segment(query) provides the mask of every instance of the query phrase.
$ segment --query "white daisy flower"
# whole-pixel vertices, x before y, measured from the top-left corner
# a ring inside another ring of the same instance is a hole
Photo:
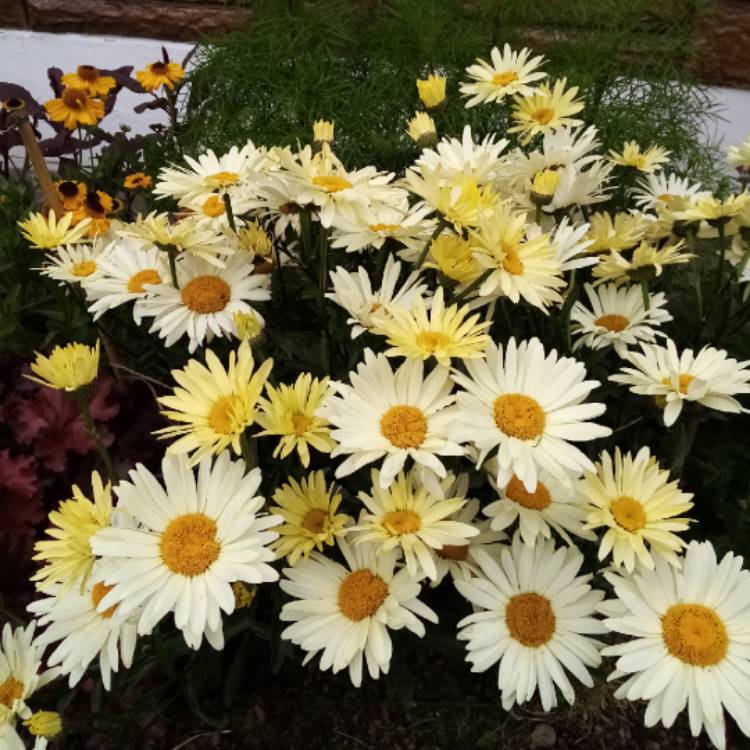
[[[558,173],[559,179],[550,203],[544,206],[544,211],[548,213],[574,206],[588,206],[608,200],[611,196],[608,190],[608,182],[613,166],[601,159],[597,159],[584,170],[580,170],[574,163],[560,169]]]
[[[727,152],[727,163],[735,168],[739,171],[744,173],[750,170],[750,133],[743,143],[738,146],[730,146]]]
[[[370,495],[362,491],[357,495],[366,507],[353,530],[362,532],[356,543],[372,543],[379,549],[386,552],[396,548],[402,550],[407,568],[414,577],[426,576],[434,581],[437,577],[435,558],[438,550],[446,546],[461,547],[467,545],[470,538],[478,535],[479,530],[472,525],[448,519],[466,504],[466,498],[434,496],[412,473],[399,473],[387,489],[381,489],[379,471],[373,470],[371,474],[372,487]]]
[[[104,254],[98,261],[98,272],[85,286],[88,299],[94,301],[88,308],[96,320],[107,311],[121,305],[138,299],[147,295],[151,287],[161,284],[170,285],[171,279],[165,253],[154,246],[143,248],[140,242],[131,238],[124,238],[109,245]]]
[[[518,531],[525,545],[534,546],[539,538],[551,539],[553,529],[569,546],[574,544],[570,534],[588,540],[596,540],[595,533],[585,529],[586,511],[578,501],[570,480],[562,482],[554,475],[544,471],[539,472],[536,486],[533,492],[526,489],[517,476],[513,475],[505,487],[495,484],[496,462],[493,458],[487,465],[491,483],[499,498],[483,508],[483,513],[490,518],[491,529],[499,531],[507,530],[518,522]]]
[[[750,737],[750,652],[747,645],[750,628],[750,572],[742,569],[743,558],[729,552],[719,562],[711,543],[693,541],[687,548],[680,570],[657,558],[654,571],[640,568],[631,577],[605,573],[619,601],[620,611],[603,622],[610,630],[628,637],[625,642],[603,648],[602,655],[619,657],[610,679],[627,678],[615,693],[615,697],[647,701],[644,724],[649,728],[660,722],[669,729],[678,715],[687,708],[691,732],[696,737],[705,728],[712,743],[721,750],[726,748],[724,710],[729,713],[745,736]]]
[[[641,351],[627,351],[623,357],[632,367],[624,366],[619,373],[609,377],[611,381],[629,386],[634,394],[656,397],[664,404],[664,423],[668,428],[677,420],[686,401],[694,401],[708,408],[729,413],[748,412],[734,396],[750,393],[750,361],[738,361],[727,356],[727,352],[707,345],[696,353],[689,348],[679,353],[673,340],[667,339],[664,346],[657,344],[641,344]]]
[[[204,636],[215,649],[223,648],[222,611],[230,615],[236,606],[231,584],[237,581],[255,584],[277,580],[278,574],[269,564],[275,557],[269,546],[279,535],[270,529],[283,521],[279,516],[258,514],[265,500],[257,494],[262,475],[257,468],[246,474],[244,461],[232,461],[227,450],[214,461],[208,456],[199,463],[196,477],[185,456],[165,456],[162,462],[163,485],[140,463],[114,490],[118,498],[118,509],[130,515],[142,525],[139,529],[107,527],[92,536],[91,545],[94,553],[102,558],[103,582],[112,587],[98,604],[97,611],[101,613],[116,605],[121,616],[126,617],[143,607],[138,619],[138,634],[148,634],[167,613],[174,612],[174,622],[191,648],[198,649]]]
[[[448,369],[437,366],[424,378],[424,363],[420,360],[405,360],[394,373],[388,358],[384,354],[376,355],[367,348],[364,359],[350,375],[350,384],[335,383],[336,394],[330,397],[318,413],[329,420],[332,426],[331,436],[338,443],[331,456],[349,455],[336,469],[336,477],[346,476],[369,464],[384,458],[380,473],[380,487],[386,489],[404,466],[408,457],[443,479],[447,474],[439,456],[462,456],[465,450],[450,437],[455,418],[453,387]]]
[[[491,62],[478,58],[475,63],[466,68],[466,72],[473,81],[460,83],[460,90],[463,95],[470,97],[464,107],[469,108],[481,103],[500,102],[506,97],[518,94],[525,96],[532,95],[537,90],[532,84],[546,77],[547,73],[537,70],[544,62],[544,56],[531,57],[530,49],[524,48],[519,52],[514,50],[506,43],[502,51],[497,47],[493,47],[490,54]]]
[[[593,470],[593,464],[573,443],[611,435],[611,429],[588,421],[604,413],[605,404],[583,402],[599,382],[586,379],[584,364],[567,357],[560,358],[554,349],[548,355],[537,338],[517,344],[512,337],[505,348],[492,342],[488,346],[486,360],[470,360],[464,363],[468,376],[454,369],[453,378],[465,390],[457,394],[458,422],[451,434],[454,440],[471,442],[478,449],[480,464],[492,449],[498,448],[496,485],[505,487],[515,474],[529,492],[535,492],[539,470],[546,470],[565,482],[570,481],[568,472],[580,473],[583,469]]]
[[[664,207],[675,198],[685,198],[692,200],[699,196],[702,190],[700,183],[692,183],[686,178],[681,178],[674,174],[668,174],[664,172],[646,174],[637,182],[637,186],[633,191],[636,205],[643,210],[654,210]]]
[[[47,276],[57,281],[84,285],[100,277],[101,273],[100,264],[105,253],[104,246],[100,241],[93,244],[82,244],[62,246],[53,253],[46,253],[45,262],[40,271],[41,275]]]
[[[576,302],[571,311],[571,334],[578,336],[573,347],[574,352],[584,346],[596,350],[612,346],[621,358],[629,346],[642,342],[653,342],[657,336],[666,336],[662,332],[654,329],[673,318],[665,308],[666,298],[663,293],[649,294],[649,307],[647,311],[644,306],[642,289],[638,286],[618,286],[614,284],[602,285],[596,288],[587,283],[584,287],[590,306],[586,306],[580,301]]]
[[[224,268],[219,268],[199,258],[186,256],[177,263],[178,290],[166,283],[151,288],[148,295],[137,300],[134,307],[134,317],[138,320],[143,317],[155,318],[149,332],[157,332],[167,346],[171,346],[183,336],[188,335],[190,354],[205,341],[210,341],[215,337],[232,337],[235,331],[234,318],[236,313],[254,313],[264,323],[259,313],[248,303],[270,299],[270,277],[266,274],[255,274],[253,264],[249,263],[240,254],[229,257]]]
[[[69,676],[69,687],[74,687],[81,679],[92,662],[98,657],[100,673],[105,690],[110,690],[112,672],[117,672],[121,661],[124,668],[131,668],[137,638],[136,627],[136,616],[124,617],[119,613],[116,605],[102,613],[97,610],[99,603],[112,588],[100,581],[95,573],[82,588],[78,583],[63,593],[60,586],[53,586],[46,590],[50,595],[31,603],[28,608],[37,618],[39,624],[45,628],[34,642],[44,647],[55,643],[59,644],[48,657],[48,663],[52,666],[60,665],[61,673]]]
[[[484,672],[499,661],[498,684],[504,709],[530,701],[538,690],[543,709],[548,711],[557,706],[557,687],[569,704],[574,702],[575,692],[566,673],[568,671],[587,687],[594,687],[589,669],[600,665],[599,642],[589,635],[607,632],[594,613],[604,594],[590,587],[591,575],[578,575],[584,558],[575,546],[556,548],[552,541],[543,541],[530,548],[516,534],[511,546],[504,549],[498,562],[482,550],[474,554],[482,572],[468,581],[455,581],[456,588],[478,611],[460,621],[458,639],[467,642],[467,659],[472,665],[472,672]]]
[[[420,617],[435,624],[438,619],[434,612],[419,600],[420,584],[404,566],[396,571],[397,551],[383,552],[368,544],[351,544],[339,536],[338,543],[346,565],[331,561],[316,551],[293,567],[284,569],[279,587],[296,600],[283,605],[280,620],[291,623],[281,635],[307,652],[305,664],[321,652],[320,669],[324,671],[331,669],[335,673],[347,668],[352,682],[357,688],[361,685],[364,660],[371,678],[377,679],[388,672],[392,654],[392,644],[389,631],[405,628],[422,638],[426,632]]]
[[[422,283],[418,272],[412,271],[398,290],[396,290],[401,270],[401,263],[390,254],[386,262],[379,291],[373,292],[370,276],[366,268],[359,266],[356,272],[350,272],[339,266],[330,272],[334,292],[328,292],[325,296],[347,311],[350,316],[347,321],[351,326],[351,337],[356,338],[374,326],[378,317],[386,315],[391,307],[401,307],[409,310],[418,298],[422,298],[427,292],[427,285]]]
[[[549,241],[555,250],[561,273],[572,270],[595,265],[598,261],[597,256],[587,253],[587,249],[594,242],[586,237],[589,227],[586,222],[576,226],[572,224],[566,215],[552,230],[549,234]],[[544,233],[542,228],[535,223],[528,225],[526,235],[528,240],[534,240]]]
[[[58,675],[59,669],[41,670],[43,648],[34,641],[35,622],[25,628],[19,627],[12,629],[10,624],[6,623],[2,631],[2,637],[0,641],[0,747],[4,750],[25,750],[25,744],[16,732],[16,719],[29,719],[33,713],[26,702],[36,690],[40,689]]]

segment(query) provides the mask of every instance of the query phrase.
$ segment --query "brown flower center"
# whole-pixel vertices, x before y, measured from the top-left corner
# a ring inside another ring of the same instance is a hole
[[[383,579],[373,573],[368,569],[359,569],[349,574],[340,585],[338,595],[338,601],[339,607],[344,616],[353,621],[358,622],[375,614],[387,598],[389,591],[388,586]]]
[[[390,408],[380,419],[380,426],[381,434],[385,437],[395,446],[402,449],[411,448],[417,448],[422,445],[427,433],[427,419],[418,407],[407,405],[398,405]]]
[[[672,656],[694,666],[708,667],[719,663],[725,658],[728,648],[728,639],[724,623],[714,610],[699,604],[678,604],[670,607],[662,619],[662,628],[665,645]]]
[[[200,314],[209,314],[223,310],[227,305],[231,297],[231,287],[224,280],[217,276],[203,275],[190,280],[183,288],[181,292],[182,303],[191,310]]]
[[[91,597],[94,608],[97,608],[102,599],[115,587],[100,582],[92,586]],[[116,604],[102,612],[98,613],[102,618],[107,619],[111,618],[118,605]]]
[[[137,272],[129,279],[127,286],[127,290],[132,293],[142,293],[145,291],[144,286],[146,284],[160,284],[162,280],[159,273],[154,269],[148,268]]]
[[[545,509],[551,504],[551,496],[548,489],[542,482],[538,482],[534,492],[528,492],[521,481],[514,474],[505,489],[505,493],[508,499],[526,508],[540,511]]]
[[[174,518],[167,526],[161,536],[160,547],[160,556],[165,565],[176,574],[192,577],[204,573],[219,557],[220,545],[216,538],[217,526],[213,519],[201,513],[189,513]]]
[[[505,615],[505,621],[511,636],[525,646],[535,648],[543,645],[551,639],[555,631],[556,619],[548,599],[536,593],[522,593],[512,597],[507,604]]]
[[[541,436],[544,430],[546,420],[544,412],[536,400],[523,394],[515,393],[509,393],[496,397],[494,404],[494,418],[497,426],[504,434],[523,440],[530,440]]]
[[[79,190],[76,182],[69,180],[62,181],[57,184],[57,189],[61,196],[65,198],[74,198],[78,196]]]
[[[158,61],[153,63],[148,66],[151,73],[158,75],[163,75],[167,74],[168,70],[168,64],[162,61]]]
[[[634,532],[645,527],[647,519],[643,506],[639,501],[629,496],[620,496],[610,504],[610,511],[616,523],[622,528],[630,532]]]
[[[408,510],[397,510],[386,513],[383,517],[382,524],[391,535],[398,536],[415,533],[420,529],[421,523],[420,518],[414,511]]]
[[[597,325],[603,327],[612,332],[621,332],[629,325],[629,321],[627,317],[617,314],[606,314],[597,318],[594,322]]]
[[[68,108],[77,110],[82,109],[88,104],[88,94],[82,89],[74,87],[67,87],[63,92],[61,97],[64,103]]]
[[[97,80],[99,76],[99,70],[97,67],[90,65],[79,65],[76,71],[78,78],[87,82],[93,82]]]
[[[327,512],[323,509],[317,508],[313,508],[306,513],[302,523],[302,528],[314,534],[322,533],[325,530],[328,518]]]

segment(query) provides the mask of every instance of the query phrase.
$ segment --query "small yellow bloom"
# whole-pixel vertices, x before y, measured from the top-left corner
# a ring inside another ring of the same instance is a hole
[[[86,219],[70,227],[74,217],[73,212],[68,212],[58,221],[54,212],[50,211],[46,217],[40,213],[33,213],[24,221],[17,222],[23,237],[30,243],[31,247],[42,249],[53,249],[59,246],[84,242],[90,220]]]
[[[418,79],[416,82],[419,98],[427,109],[434,109],[440,106],[446,100],[446,76],[431,74],[425,79]]]
[[[313,139],[316,144],[329,143],[333,142],[334,138],[334,122],[321,119],[313,123]]]
[[[407,133],[412,140],[416,142],[418,146],[423,147],[434,145],[437,140],[436,124],[432,117],[428,114],[423,112],[416,112],[414,116],[408,123]]]
[[[566,91],[566,79],[556,80],[553,89],[546,83],[541,84],[535,93],[527,97],[516,96],[512,117],[516,124],[507,131],[511,133],[516,132],[521,133],[521,142],[526,145],[536,134],[558,129],[564,125],[579,125],[582,121],[571,117],[583,109],[584,105],[582,101],[574,99],[578,93],[578,87],[572,87]]]
[[[471,243],[467,240],[455,234],[445,232],[432,241],[430,248],[430,260],[424,266],[429,267],[435,267],[445,276],[460,283],[469,283],[475,280],[481,273],[481,269],[474,258]]]
[[[180,64],[169,61],[157,61],[146,66],[146,68],[136,72],[135,76],[145,91],[150,92],[154,91],[162,85],[171,90],[174,89],[176,83],[182,79],[185,75],[185,71]]]
[[[259,256],[264,259],[269,260],[272,256],[273,242],[270,235],[259,222],[255,220],[236,232],[236,238],[239,250],[250,253],[253,259]]]
[[[654,146],[645,151],[641,151],[640,145],[635,141],[630,140],[624,143],[622,153],[610,149],[609,156],[609,160],[614,163],[623,166],[634,168],[642,172],[649,173],[654,171],[669,160],[670,152],[662,147]]]
[[[24,720],[23,724],[33,736],[49,738],[57,736],[62,730],[62,720],[59,712],[49,711],[38,711],[29,718]]]
[[[100,351],[100,343],[97,339],[96,347],[89,347],[83,344],[75,343],[55,347],[48,358],[38,353],[35,360],[30,366],[33,373],[39,377],[25,376],[29,379],[51,388],[68,392],[73,392],[89,384],[96,378],[98,371]]]
[[[658,248],[646,242],[642,242],[633,252],[632,256],[629,260],[616,250],[600,258],[599,262],[593,269],[592,274],[597,280],[595,286],[607,281],[611,281],[618,285],[625,283],[661,276],[664,266],[669,265],[687,263],[696,256],[683,252],[684,244],[680,242]]]
[[[61,81],[64,86],[83,89],[92,97],[102,97],[107,95],[111,89],[115,87],[116,83],[115,79],[110,76],[102,76],[100,71],[97,67],[90,65],[79,65],[75,73],[67,73],[63,75]]]
[[[62,123],[66,129],[72,130],[79,125],[89,126],[94,125],[105,116],[104,103],[99,99],[90,96],[84,88],[66,87],[59,98],[52,99],[46,102],[44,106],[48,114],[53,121]]]
[[[128,190],[132,190],[149,188],[152,184],[152,178],[144,173],[142,172],[136,172],[125,176],[123,183],[123,187]]]
[[[258,315],[253,311],[246,313],[239,311],[234,314],[233,320],[235,325],[237,336],[240,340],[251,344],[259,339],[263,333],[263,324]]]
[[[640,243],[644,237],[646,229],[645,223],[638,215],[625,212],[618,212],[613,217],[608,213],[603,211],[594,213],[590,220],[590,227],[585,238],[594,242],[587,248],[587,252],[592,254],[608,251],[628,249]]]

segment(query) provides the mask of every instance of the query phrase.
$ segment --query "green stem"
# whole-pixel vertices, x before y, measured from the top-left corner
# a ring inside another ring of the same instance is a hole
[[[641,282],[641,287],[643,303],[645,311],[648,312],[650,308],[650,299],[648,282],[645,278]]]
[[[576,279],[576,269],[574,267],[571,272],[569,288],[569,292],[566,296],[561,312],[561,329],[563,334],[563,338],[567,352],[571,352],[570,312],[577,296]]]
[[[177,277],[176,266],[176,262],[177,252],[175,247],[170,245],[166,248],[168,256],[170,273],[173,285],[175,289],[179,289],[179,285]]]
[[[468,296],[485,282],[494,271],[491,267],[484,271],[473,281],[459,294],[455,296],[453,301],[457,303],[460,302]]]
[[[222,198],[227,216],[228,223],[232,231],[236,233],[236,224],[234,215],[229,194],[226,192],[224,192]]]
[[[423,264],[429,251],[429,249],[433,241],[440,235],[447,224],[442,217],[438,221],[437,225],[431,236],[426,243],[417,260],[414,267],[418,271]]]
[[[255,438],[249,437],[245,431],[240,437],[240,444],[243,458],[245,462],[247,471],[250,471],[258,466],[257,446]]]
[[[91,438],[100,457],[106,469],[107,475],[111,481],[116,480],[116,476],[113,463],[109,454],[102,441],[101,437],[91,413],[87,393],[76,392],[74,396],[79,406],[87,432]]]
[[[540,227],[541,226],[542,216],[542,207],[541,203],[536,203],[535,219],[536,225],[537,223]]]
[[[715,288],[715,294],[718,295],[721,289],[722,278],[727,246],[726,237],[725,224],[722,220],[717,227],[720,252],[716,275]]]

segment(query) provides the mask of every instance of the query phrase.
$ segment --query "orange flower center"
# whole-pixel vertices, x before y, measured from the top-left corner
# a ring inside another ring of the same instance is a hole
[[[419,333],[416,338],[416,344],[421,348],[433,353],[438,349],[444,348],[451,343],[451,338],[440,332],[424,331],[426,332]]]
[[[225,206],[222,199],[212,194],[205,202],[202,207],[203,214],[209,217],[214,218],[220,216],[225,213]]]
[[[603,327],[612,332],[621,332],[629,325],[629,321],[627,317],[617,314],[606,314],[597,318],[594,322],[597,325]]]
[[[371,232],[394,232],[400,229],[401,225],[397,224],[379,223],[367,225]]]
[[[88,95],[83,89],[72,87],[68,87],[63,92],[61,97],[65,105],[71,109],[79,110],[85,108],[88,102]]]
[[[505,615],[505,621],[511,636],[525,646],[535,648],[542,646],[551,639],[555,631],[556,619],[548,599],[536,593],[522,593],[512,597],[507,604]]]
[[[553,118],[555,113],[553,109],[545,107],[538,109],[531,115],[533,120],[537,121],[540,125],[547,125]]]
[[[74,264],[71,268],[71,273],[77,277],[86,277],[91,275],[97,270],[97,265],[95,261],[91,260],[85,260]]]
[[[234,172],[226,171],[221,171],[207,177],[206,181],[219,186],[223,187],[235,184],[239,181],[239,174]]]
[[[610,504],[610,511],[616,523],[622,528],[630,532],[634,532],[645,527],[647,519],[643,506],[639,501],[629,496],[620,496]]]
[[[389,409],[380,419],[380,426],[381,434],[397,447],[402,449],[411,448],[417,448],[422,445],[427,433],[427,419],[419,408],[408,405],[397,405]]]
[[[211,408],[208,417],[209,426],[216,432],[226,435],[235,431],[237,422],[235,418],[236,410],[235,408],[237,397],[230,395],[221,398],[216,401]]]
[[[312,420],[304,414],[295,414],[291,417],[293,428],[293,433],[298,437],[304,434],[312,425]]]
[[[513,82],[518,80],[518,76],[516,72],[508,71],[507,72],[497,73],[491,78],[491,83],[498,86],[506,86]]]
[[[302,528],[314,534],[320,534],[325,530],[328,517],[327,512],[323,509],[317,508],[313,508],[306,513],[302,523]]]
[[[521,275],[524,270],[524,265],[519,256],[517,250],[513,247],[502,242],[502,249],[505,254],[502,263],[504,270],[514,275]]]
[[[146,284],[160,284],[162,280],[159,273],[155,269],[149,268],[137,272],[129,279],[127,286],[127,290],[132,293],[142,293],[145,291],[144,286]]]
[[[382,524],[391,535],[398,536],[416,533],[420,528],[421,524],[420,517],[414,512],[410,510],[397,510],[386,513],[383,517]]]
[[[657,196],[656,195],[657,200],[666,203],[675,197],[671,194],[667,193],[663,193]]]
[[[540,511],[545,509],[551,504],[551,496],[548,489],[542,482],[538,482],[534,492],[528,492],[517,476],[513,475],[505,489],[505,493],[508,499],[526,508]]]
[[[97,608],[102,599],[114,588],[114,586],[110,586],[100,582],[92,586],[91,597],[94,607]],[[111,618],[118,605],[116,604],[102,612],[98,613],[102,618],[107,619]]]
[[[0,705],[3,705],[7,708],[11,708],[14,702],[23,696],[24,688],[24,684],[16,679],[12,676],[8,676],[0,685]]]
[[[216,538],[217,526],[213,519],[201,513],[189,513],[174,518],[167,526],[161,536],[160,545],[160,556],[165,565],[174,573],[191,577],[204,573],[219,557],[220,545]]]
[[[339,607],[344,616],[353,621],[358,622],[375,614],[386,599],[389,592],[388,585],[378,576],[368,569],[359,569],[349,574],[340,585],[338,595],[338,601]]]
[[[316,186],[320,187],[325,191],[329,193],[335,193],[352,187],[352,183],[344,178],[334,175],[326,175],[314,177],[312,181]]]
[[[714,610],[699,604],[679,604],[671,606],[662,619],[662,628],[665,645],[672,656],[694,666],[706,667],[715,665],[723,660],[727,653],[729,643],[724,623]]]
[[[439,557],[449,560],[462,561],[466,560],[469,549],[469,545],[445,545],[437,551]]]
[[[209,314],[223,310],[227,305],[231,297],[231,288],[224,280],[217,276],[203,275],[190,280],[183,288],[181,292],[181,298],[186,307],[199,314]]]
[[[687,374],[680,374],[678,380],[678,388],[680,392],[684,395],[686,395],[691,382],[695,380],[695,376]],[[661,380],[662,385],[672,385],[672,377],[666,377]]]
[[[546,420],[544,412],[536,400],[523,394],[514,393],[499,395],[494,402],[494,418],[497,426],[504,434],[523,440],[530,440],[541,436],[544,430]]]

